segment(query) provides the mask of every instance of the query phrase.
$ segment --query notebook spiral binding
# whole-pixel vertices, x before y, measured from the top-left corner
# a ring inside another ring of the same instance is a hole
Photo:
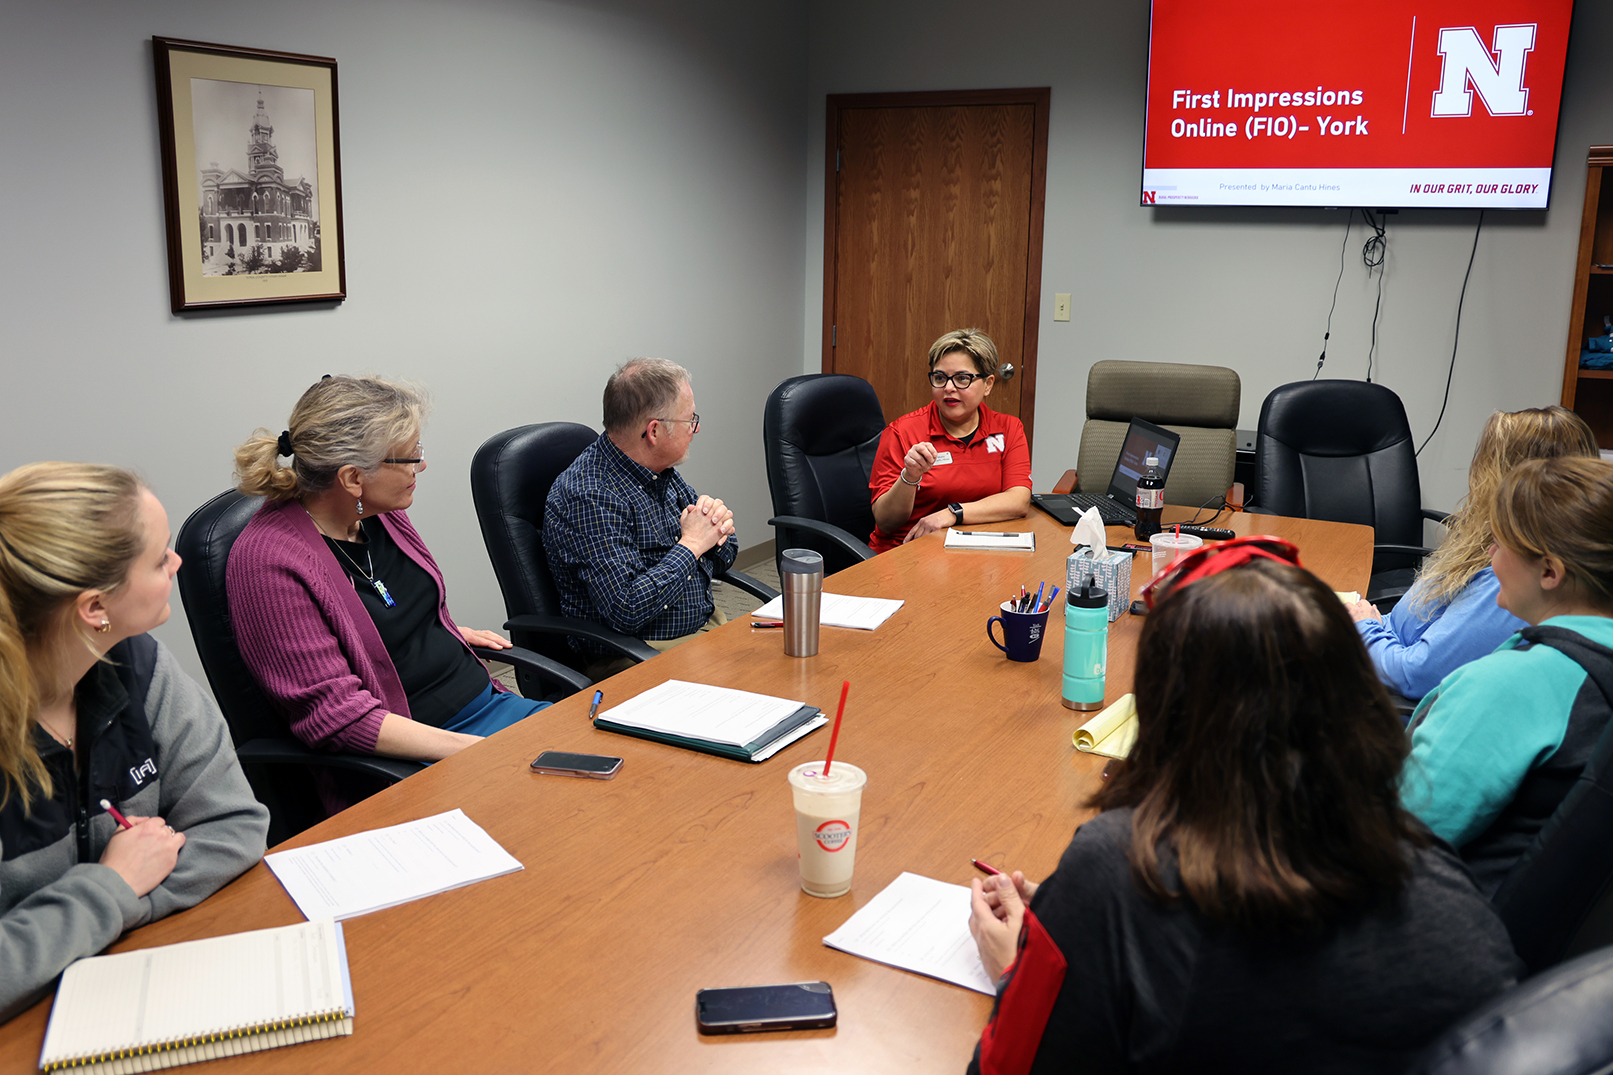
[[[162,1067],[169,1067],[236,1053],[255,1051],[351,1033],[351,1019],[343,1008],[324,1013],[249,1027],[240,1027],[165,1043],[69,1058],[47,1064],[40,1069],[43,1073],[71,1072],[99,1075],[99,1066],[116,1064],[133,1058],[149,1058]],[[182,1052],[222,1045],[226,1048],[203,1055],[181,1056]],[[270,1043],[264,1040],[268,1035],[287,1032],[295,1035],[288,1040]],[[244,1049],[230,1049],[238,1045],[250,1046]]]

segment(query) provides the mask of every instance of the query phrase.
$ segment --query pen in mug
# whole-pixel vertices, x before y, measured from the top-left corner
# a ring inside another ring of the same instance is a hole
[[[103,798],[98,801],[103,809],[107,811],[123,829],[127,830],[133,827],[131,823],[108,799]]]
[[[602,700],[602,690],[596,690],[591,703],[589,715],[589,720],[592,722],[595,718]]]

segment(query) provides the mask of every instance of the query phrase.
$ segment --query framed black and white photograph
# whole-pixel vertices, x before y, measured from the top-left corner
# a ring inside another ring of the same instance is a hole
[[[346,295],[341,205],[336,60],[329,58],[154,37],[172,309],[175,313],[206,308],[342,300]]]

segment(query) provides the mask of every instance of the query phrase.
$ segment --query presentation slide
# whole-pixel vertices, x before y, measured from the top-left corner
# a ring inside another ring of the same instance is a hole
[[[1141,203],[1145,205],[1274,205],[1394,208],[1426,207],[1546,208],[1573,0],[1186,0],[1153,0]]]

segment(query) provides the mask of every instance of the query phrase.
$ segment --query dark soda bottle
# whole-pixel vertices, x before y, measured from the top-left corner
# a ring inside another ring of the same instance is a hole
[[[1157,458],[1151,456],[1146,458],[1146,469],[1138,480],[1136,490],[1136,519],[1134,533],[1137,540],[1146,541],[1161,530],[1161,515],[1164,504],[1163,489],[1165,480]]]

